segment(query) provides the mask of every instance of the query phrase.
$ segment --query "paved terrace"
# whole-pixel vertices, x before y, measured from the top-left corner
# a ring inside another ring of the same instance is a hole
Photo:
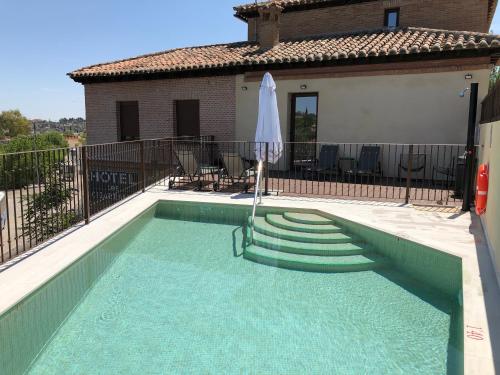
[[[463,258],[465,374],[492,375],[500,371],[500,293],[493,271],[484,235],[477,217],[468,213],[462,213],[455,209],[421,208],[386,202],[367,202],[315,198],[277,197],[264,197],[264,206],[290,207],[316,209],[415,241]],[[23,256],[21,261],[9,263],[3,266],[4,271],[0,273],[0,313],[6,310],[61,270],[68,266],[112,233],[159,200],[174,200],[251,205],[254,199],[249,195],[177,191],[168,191],[166,187],[158,186],[117,205],[96,218],[88,225],[68,231],[43,248],[34,249]]]

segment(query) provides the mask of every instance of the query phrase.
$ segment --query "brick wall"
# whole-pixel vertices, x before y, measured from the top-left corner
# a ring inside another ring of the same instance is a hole
[[[330,33],[363,30],[380,28],[384,26],[384,10],[392,8],[400,8],[400,26],[411,26],[452,30],[489,32],[488,15],[488,0],[380,0],[380,1],[294,12],[283,13],[281,19],[280,38],[282,39]],[[258,29],[260,20],[251,19],[249,23],[249,39],[253,41],[255,34],[254,30],[256,21]]]
[[[167,137],[176,135],[175,105],[176,100],[196,99],[200,101],[200,127],[201,135],[214,135],[217,140],[234,140],[235,116],[235,76],[225,76],[223,77],[212,77],[160,80],[89,84],[85,85],[85,97],[88,140],[89,144],[116,142],[118,137],[116,101],[139,101],[140,134],[142,139]]]

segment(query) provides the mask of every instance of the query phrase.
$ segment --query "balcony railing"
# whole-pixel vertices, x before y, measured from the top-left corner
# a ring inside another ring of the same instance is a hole
[[[255,149],[262,146],[273,152],[273,145],[257,144],[253,142],[214,142],[212,137],[184,139],[172,138],[108,144],[0,155],[0,208],[2,216],[0,235],[0,264],[28,251],[79,223],[88,223],[93,216],[121,201],[157,184],[172,189],[229,192],[254,192],[256,180]],[[456,205],[461,203],[465,178],[464,145],[350,144],[317,143],[285,143],[281,157],[275,165],[264,163],[263,182],[265,193],[290,196],[372,200],[393,202]]]

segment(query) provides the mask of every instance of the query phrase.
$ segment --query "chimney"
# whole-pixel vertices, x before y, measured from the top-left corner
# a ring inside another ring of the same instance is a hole
[[[283,8],[274,2],[273,2],[268,5],[259,8],[259,18],[258,22],[259,24],[258,31],[258,41],[262,49],[273,48],[279,44],[279,37],[280,21],[281,15]]]

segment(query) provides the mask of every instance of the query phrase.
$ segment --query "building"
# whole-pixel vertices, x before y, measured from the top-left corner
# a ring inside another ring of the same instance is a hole
[[[235,43],[176,49],[82,68],[69,74],[71,78],[85,86],[88,141],[92,144],[127,140],[187,135],[214,135],[217,140],[252,140],[257,117],[259,81],[266,70],[275,76],[284,141],[427,143],[464,143],[466,139],[468,100],[460,97],[459,93],[472,82],[480,83],[480,100],[487,95],[490,69],[496,62],[500,52],[500,37],[488,33],[497,4],[496,0],[276,0],[234,7],[235,16],[248,24],[248,40]]]

